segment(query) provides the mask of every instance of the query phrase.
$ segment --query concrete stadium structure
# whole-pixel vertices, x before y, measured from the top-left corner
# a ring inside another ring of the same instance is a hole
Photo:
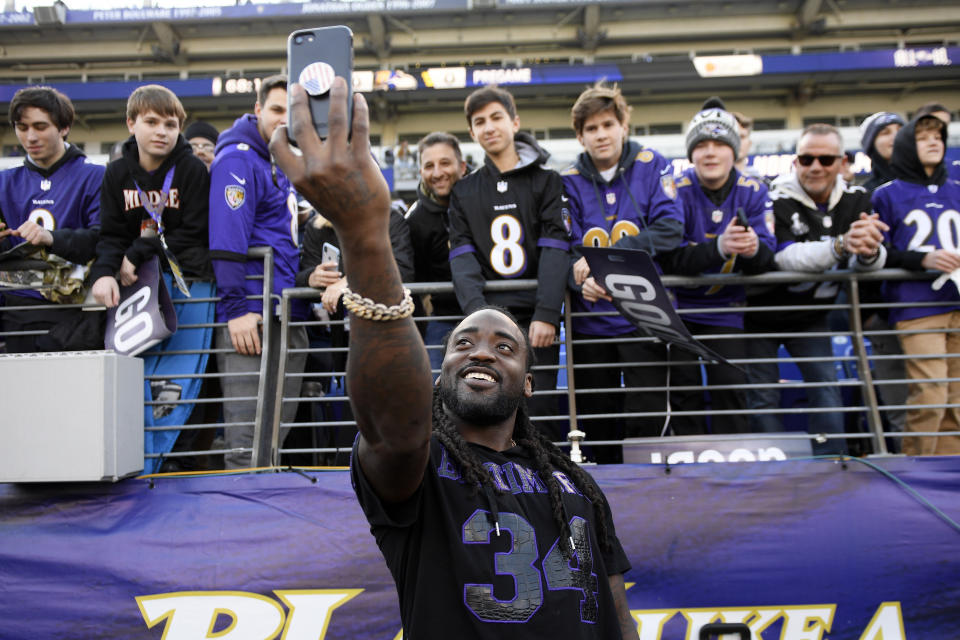
[[[79,118],[69,138],[92,154],[106,153],[112,143],[128,136],[123,121],[124,97],[135,84],[156,81],[192,89],[179,91],[191,119],[205,119],[223,129],[252,105],[259,78],[284,70],[286,34],[298,28],[347,23],[355,34],[355,68],[373,109],[373,142],[386,145],[444,128],[468,140],[461,102],[476,84],[497,80],[516,94],[523,127],[545,140],[570,139],[569,108],[580,89],[600,76],[619,81],[634,108],[632,123],[637,136],[678,134],[706,96],[720,94],[730,107],[756,118],[758,130],[791,130],[785,141],[807,122],[826,121],[850,128],[870,113],[884,108],[908,114],[925,101],[941,101],[956,112],[960,104],[960,13],[954,3],[917,0],[792,0],[666,2],[657,0],[574,2],[539,0],[361,0],[166,9],[149,5],[120,10],[75,11],[60,3],[30,12],[14,12],[11,0],[0,17],[0,141],[5,156],[16,152],[17,141],[4,116],[11,96],[18,86],[41,83],[62,87],[76,101]]]

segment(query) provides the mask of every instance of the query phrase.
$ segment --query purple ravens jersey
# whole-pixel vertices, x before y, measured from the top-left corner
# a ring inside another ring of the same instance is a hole
[[[222,322],[250,312],[262,313],[262,300],[244,297],[262,295],[262,279],[245,279],[245,276],[263,276],[263,263],[258,260],[245,261],[245,257],[250,247],[272,247],[274,256],[273,292],[278,295],[286,288],[294,287],[299,264],[297,198],[290,182],[278,168],[274,174],[266,143],[260,135],[255,118],[248,114],[238,119],[232,128],[221,134],[211,172],[209,203],[211,256],[217,276],[218,291],[223,299],[218,305],[217,319]],[[306,317],[305,306],[301,301],[294,301],[294,317]],[[224,269],[231,262],[243,262],[244,269]]]
[[[104,166],[92,163],[81,153],[69,159],[48,175],[26,162],[21,166],[0,172],[0,210],[8,228],[15,229],[29,219],[51,231],[63,228],[89,228],[99,224],[99,198]],[[23,239],[11,237],[13,244],[21,243]]]
[[[25,160],[23,165],[0,172],[0,215],[9,229],[16,229],[29,220],[53,232],[63,229],[87,229],[100,225],[100,191],[105,167],[91,162],[76,147],[68,146],[64,157],[48,170],[42,169]],[[23,291],[17,294],[40,299],[40,294],[33,291]],[[10,235],[7,240],[13,245],[22,243],[23,239]],[[73,256],[61,256],[69,259]]]
[[[676,183],[678,198],[683,209],[685,222],[684,241],[686,245],[717,241],[732,219],[736,217],[738,209],[743,208],[749,223],[756,233],[760,243],[774,251],[776,243],[773,233],[773,204],[768,195],[767,187],[760,181],[737,173],[736,182],[726,199],[720,206],[715,205],[702,190],[694,169],[690,167]],[[678,309],[701,309],[745,306],[745,287],[738,285],[713,285],[696,287],[676,287],[675,292]],[[684,316],[691,322],[713,326],[743,328],[743,313],[713,313],[708,312]],[[732,273],[740,270],[737,263],[742,257],[734,255],[722,264],[703,273]]]
[[[885,239],[893,249],[928,252],[940,249],[960,251],[960,183],[949,179],[942,185],[925,185],[896,179],[876,189],[873,195],[874,209],[889,226]],[[933,290],[929,279],[910,281],[893,281],[884,283],[884,296],[892,303],[944,302],[943,306],[912,306],[890,308],[889,313],[891,324],[899,321],[929,316],[960,309],[960,294],[951,280],[937,291]]]
[[[601,176],[585,152],[580,154],[575,165],[563,171],[561,175],[569,202],[570,234],[574,246],[618,247],[645,250],[655,257],[659,252],[673,249],[678,245],[684,216],[677,201],[671,164],[657,152],[630,141],[626,145],[614,177],[608,181]],[[574,315],[573,320],[574,329],[579,333],[608,336],[625,334],[635,330],[635,326],[616,311],[612,303],[601,299],[595,302],[586,301],[582,295],[572,295],[572,306],[575,313],[607,313],[612,315]]]

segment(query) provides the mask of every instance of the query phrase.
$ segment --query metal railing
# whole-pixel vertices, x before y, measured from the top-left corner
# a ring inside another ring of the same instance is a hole
[[[221,395],[209,395],[193,398],[174,398],[144,399],[144,406],[148,411],[156,408],[189,405],[194,405],[188,423],[144,427],[147,432],[178,431],[195,436],[184,439],[193,443],[200,433],[253,426],[256,438],[261,435],[266,440],[252,449],[253,453],[269,450],[270,436],[269,428],[263,430],[262,425],[269,425],[272,412],[273,385],[277,381],[268,367],[270,349],[269,334],[273,330],[268,322],[263,324],[262,358],[258,384],[257,398],[226,398]],[[248,254],[248,259],[264,262],[262,306],[264,318],[269,318],[273,303],[279,302],[279,296],[271,295],[273,275],[273,249],[269,247],[253,247]],[[162,374],[150,374],[143,376],[148,383],[189,379],[206,381],[217,381],[233,376],[247,376],[251,374],[219,371],[208,361],[208,367],[202,372],[169,370]],[[212,406],[217,408],[224,403],[250,401],[257,400],[257,411],[254,420],[247,422],[227,423],[219,416],[208,422],[204,421],[212,412],[201,409]],[[201,448],[191,448],[160,453],[145,453],[146,459],[193,459],[199,456],[222,456],[235,451],[216,444],[212,435]],[[199,349],[161,350],[155,347],[142,355],[197,356],[205,354],[213,361],[219,353],[233,352],[232,348],[216,348],[213,334],[209,344]],[[79,304],[60,304],[52,303],[24,306],[0,306],[0,320],[6,311],[84,309],[90,311],[103,310],[102,306],[93,303]],[[174,298],[175,307],[192,304],[209,304],[218,302],[220,298],[194,298]],[[46,334],[46,330],[31,331],[0,331],[0,343],[9,337]],[[227,324],[215,322],[179,325],[178,330],[209,328],[215,330]],[[15,293],[23,288],[0,287],[0,293],[6,292]],[[257,276],[248,276],[248,279],[262,279]]]
[[[906,361],[908,355],[869,353],[871,339],[899,335],[894,329],[865,329],[862,314],[894,306],[886,303],[868,303],[861,300],[860,287],[864,281],[931,279],[937,274],[884,270],[868,273],[833,271],[821,274],[774,272],[757,276],[719,275],[693,277],[663,276],[665,287],[713,285],[758,285],[834,281],[845,285],[846,297],[828,305],[790,307],[786,310],[820,309],[844,314],[849,327],[842,332],[772,334],[784,338],[800,335],[839,338],[849,343],[849,352],[824,358],[795,358],[781,353],[775,359],[733,358],[731,363],[749,369],[751,364],[773,363],[781,367],[805,361],[838,363],[849,373],[838,376],[838,382],[807,382],[801,378],[733,386],[737,390],[769,389],[796,394],[834,384],[843,391],[844,404],[838,407],[780,406],[762,411],[784,419],[807,418],[808,432],[762,433],[764,438],[776,441],[807,440],[816,443],[839,439],[856,445],[858,452],[884,455],[898,448],[896,443],[905,436],[960,435],[956,433],[907,433],[889,425],[888,415],[918,406],[883,402],[876,391],[911,383],[906,377],[875,379],[870,363]],[[345,372],[343,366],[293,373],[286,371],[290,354],[345,356],[347,346],[289,349],[288,336],[293,327],[324,330],[337,327],[345,329],[348,321],[291,320],[290,307],[294,299],[319,300],[321,291],[308,288],[286,289],[281,297],[272,296],[272,250],[264,248],[251,251],[250,258],[264,261],[263,318],[269,318],[273,303],[280,302],[280,357],[270,358],[272,323],[263,322],[263,353],[259,374],[252,450],[233,450],[207,442],[147,457],[183,460],[205,456],[205,466],[218,469],[217,457],[236,451],[251,451],[253,467],[275,466],[296,455],[314,465],[345,461],[349,443],[318,444],[313,442],[296,444],[297,437],[281,443],[281,434],[355,428],[344,386]],[[592,394],[628,394],[639,391],[659,391],[662,387],[617,386],[594,389],[576,389],[576,375],[613,364],[622,368],[653,366],[647,362],[579,364],[575,355],[599,341],[575,338],[569,328],[578,316],[567,303],[563,320],[562,344],[563,358],[559,365],[540,365],[539,369],[556,371],[559,378],[557,389],[536,391],[534,396],[557,401],[555,412],[533,417],[537,423],[565,424],[568,431],[583,431],[586,435],[583,445],[597,448],[622,446],[623,441],[591,438],[591,426],[610,419],[649,418],[666,420],[703,415],[714,427],[731,414],[708,407],[682,412],[666,406],[613,414],[591,414],[578,410],[578,401]],[[191,399],[145,401],[146,406],[194,404],[194,417],[182,425],[147,427],[153,431],[176,430],[196,434],[250,426],[250,422],[225,424],[222,419],[197,419],[199,407],[216,407],[219,403],[245,401],[253,398],[228,398],[214,394]],[[847,427],[844,433],[820,433],[809,423],[828,411],[843,414]],[[283,381],[288,377],[298,377],[303,381],[320,381],[326,393],[302,392],[295,397],[285,397]],[[698,313],[729,313],[779,310],[770,306],[689,310],[680,310],[681,317],[695,321]],[[148,381],[175,378],[223,379],[236,374],[206,371],[146,376]],[[536,287],[536,280],[489,282],[486,291],[529,289]],[[451,283],[415,283],[408,285],[415,294],[453,292]],[[669,392],[706,392],[731,390],[730,385],[669,386]],[[308,415],[289,423],[283,421],[282,408],[292,403],[300,405]],[[716,428],[713,435],[702,436],[719,442],[753,437],[757,434],[730,434]],[[673,350],[670,365],[698,365],[696,358]],[[233,349],[211,346],[206,349],[181,353],[207,353],[212,359]],[[676,442],[687,438],[671,435],[645,439],[650,442]],[[707,333],[694,337],[721,340],[726,336]],[[222,327],[222,323],[183,326],[183,328]],[[309,415],[317,407],[324,409],[322,418]],[[750,340],[762,334],[743,333],[738,336]],[[958,382],[953,377],[928,382]],[[953,403],[929,408],[958,408]],[[418,324],[439,319],[415,318]],[[50,309],[78,306],[50,304]],[[190,300],[176,300],[176,304],[191,304]],[[651,341],[647,337],[621,340]],[[960,357],[956,353],[937,357]]]
[[[680,311],[680,316],[692,319],[699,313],[726,313],[810,309],[840,311],[846,315],[850,328],[844,332],[771,334],[776,337],[811,336],[849,339],[850,355],[822,358],[776,357],[777,365],[802,361],[848,363],[855,369],[855,377],[842,377],[836,382],[806,382],[801,379],[768,383],[737,385],[737,389],[775,389],[779,391],[800,391],[834,385],[851,392],[848,396],[861,398],[838,407],[780,407],[763,411],[774,415],[815,417],[819,414],[835,412],[859,418],[865,424],[862,432],[818,433],[815,427],[808,433],[763,433],[762,437],[773,440],[804,439],[819,443],[830,440],[863,441],[862,450],[881,455],[891,452],[889,443],[905,436],[938,434],[926,433],[905,433],[897,429],[885,429],[883,413],[907,409],[907,404],[881,404],[876,391],[877,386],[905,385],[911,381],[905,378],[873,380],[871,360],[906,360],[907,355],[869,355],[870,336],[895,335],[896,331],[871,331],[864,329],[861,314],[867,311],[893,308],[892,304],[860,302],[860,283],[866,281],[932,279],[937,274],[917,273],[898,270],[883,270],[870,273],[835,271],[819,274],[774,272],[757,276],[717,275],[693,277],[665,276],[662,283],[668,287],[724,284],[763,285],[790,283],[835,281],[846,285],[847,300],[826,305],[795,306],[784,309],[768,307],[719,308]],[[574,314],[567,303],[564,322],[565,361],[558,366],[541,366],[540,369],[555,369],[567,379],[557,390],[535,392],[535,396],[563,396],[567,403],[563,413],[533,417],[538,422],[565,420],[571,432],[578,429],[587,433],[585,445],[616,446],[624,444],[620,441],[590,440],[590,422],[612,418],[705,416],[715,419],[734,413],[708,409],[679,412],[664,408],[635,413],[607,414],[582,414],[577,409],[578,394],[628,393],[658,388],[625,387],[576,390],[573,371],[606,366],[611,363],[577,365],[575,355],[578,348],[589,348],[590,340],[573,340],[570,328],[572,319],[587,314]],[[282,423],[277,412],[274,416],[274,433],[279,434],[281,428],[300,428],[349,427],[355,424],[350,419]],[[282,454],[333,454],[346,452],[345,447],[331,447],[283,449],[276,438],[269,459],[277,462]],[[277,404],[296,402],[331,405],[347,403],[346,397],[298,398],[285,397],[278,391]],[[291,299],[318,299],[322,292],[307,288],[284,290],[281,308],[286,311]],[[408,285],[414,293],[446,293],[454,291],[451,283],[416,283]],[[536,281],[488,282],[487,291],[528,289],[536,286]],[[672,391],[722,391],[730,386],[704,384],[699,386],[671,387]],[[343,378],[345,370],[299,373],[300,377]],[[772,360],[743,357],[730,360],[733,365],[747,366]],[[705,437],[721,440],[742,439],[752,434],[720,434]],[[672,360],[673,365],[698,364],[695,358],[685,355],[683,360]],[[316,321],[286,323],[311,327],[332,324]],[[650,363],[625,361],[620,367],[643,367]],[[748,339],[772,335],[744,333],[737,336]],[[702,334],[696,338],[724,339],[724,335]],[[666,442],[674,440],[676,436],[647,439]],[[281,352],[280,361],[284,363],[287,354]],[[417,318],[418,323],[436,318]],[[335,351],[343,353],[348,347],[340,347]]]

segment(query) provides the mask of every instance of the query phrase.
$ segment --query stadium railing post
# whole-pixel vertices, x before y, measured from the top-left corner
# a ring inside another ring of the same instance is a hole
[[[849,321],[853,344],[857,360],[858,371],[863,397],[866,407],[866,416],[868,425],[874,436],[874,451],[879,454],[888,454],[879,408],[879,404],[864,340],[859,293],[859,283],[856,273],[850,273],[847,282],[848,297],[850,302]]]
[[[273,251],[269,246],[251,251],[251,255],[262,257],[264,265],[262,305],[262,348],[256,412],[254,429],[252,463],[254,467],[268,466],[272,464],[270,452],[270,447],[273,437],[274,415],[279,409],[275,406],[277,378],[271,370],[274,362],[271,346],[271,335],[273,330],[271,325],[272,313]]]

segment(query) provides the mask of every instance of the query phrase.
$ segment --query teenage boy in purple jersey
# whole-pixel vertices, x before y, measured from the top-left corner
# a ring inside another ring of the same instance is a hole
[[[76,264],[86,264],[93,258],[99,232],[100,188],[104,171],[102,166],[89,162],[81,150],[66,141],[74,118],[74,107],[67,96],[50,87],[31,87],[18,90],[10,104],[10,121],[27,155],[23,165],[0,172],[0,249],[24,242],[48,248],[49,252]],[[49,329],[61,323],[73,326],[84,317],[79,309],[37,309],[2,312],[5,331],[32,331]],[[50,341],[49,335],[6,336],[6,349],[8,353],[59,350],[64,346]],[[36,291],[23,291],[16,294],[5,293],[6,306],[40,306],[50,304]]]
[[[946,143],[946,124],[932,115],[922,115],[907,124],[896,135],[891,166],[894,179],[874,191],[873,204],[880,217],[890,228],[885,234],[889,244],[886,266],[922,270],[936,270],[954,276],[932,283],[928,280],[884,282],[884,294],[890,302],[905,305],[890,308],[890,321],[899,332],[903,351],[907,355],[906,368],[910,383],[907,404],[916,407],[907,410],[906,429],[915,432],[960,431],[960,417],[956,406],[944,408],[937,405],[960,404],[960,359],[952,356],[960,352],[960,295],[957,283],[960,266],[960,183],[948,178],[944,162]],[[960,436],[904,438],[903,452],[909,455],[960,454]],[[918,305],[935,302],[935,306]]]
[[[578,394],[578,414],[608,414],[665,411],[666,396],[663,391],[636,391],[629,388],[662,386],[666,384],[665,347],[653,341],[615,310],[606,291],[596,282],[579,250],[581,246],[641,249],[655,256],[679,247],[683,233],[683,216],[676,198],[672,165],[660,154],[629,139],[629,108],[619,89],[599,83],[581,93],[571,111],[573,127],[584,150],[573,165],[561,173],[569,207],[573,250],[570,284],[574,313],[614,313],[610,315],[576,316],[573,320],[573,338],[593,341],[575,350],[576,365],[607,363],[607,368],[575,369],[576,389],[620,388],[622,373],[627,393]],[[606,440],[642,436],[660,436],[664,417],[643,418],[584,420],[584,429],[591,440]],[[619,447],[596,447],[591,456],[598,462],[620,462],[623,457]],[[620,362],[644,363],[644,366],[621,367]]]
[[[221,384],[226,398],[256,398],[262,351],[261,324],[272,321],[271,357],[278,358],[280,347],[279,304],[274,305],[268,318],[263,318],[262,286],[263,262],[257,259],[246,260],[250,247],[273,247],[273,293],[279,297],[283,289],[294,287],[299,265],[297,196],[286,176],[272,165],[267,144],[274,130],[286,122],[287,81],[285,76],[275,75],[262,80],[253,114],[245,114],[219,136],[215,160],[211,166],[210,225],[209,241],[218,290],[217,321],[227,323],[227,327],[218,329],[215,338],[218,349],[233,349],[217,354],[221,373],[248,373],[222,379]],[[229,400],[224,403],[224,418],[227,423],[253,423],[256,411],[256,400]],[[287,362],[288,375],[284,382],[284,397],[299,397],[301,378],[296,375],[304,370],[306,354],[298,353],[290,356]],[[254,425],[242,424],[224,430],[227,446],[232,449],[252,447]],[[305,326],[290,327],[288,348],[306,349],[308,342]],[[251,451],[232,452],[225,457],[227,468],[248,467],[251,462]],[[294,300],[292,319],[301,320],[307,318],[307,306],[302,300]],[[297,403],[283,403],[283,422],[292,422],[296,414]]]
[[[718,98],[710,98],[693,118],[686,134],[687,157],[695,164],[675,183],[685,219],[684,246],[660,259],[665,272],[687,275],[718,273],[761,273],[773,267],[775,240],[773,236],[773,206],[763,182],[742,175],[733,165],[739,152],[740,139],[737,121]],[[744,372],[726,364],[706,365],[709,385],[725,385],[728,389],[710,389],[711,410],[728,412],[712,415],[711,425],[714,433],[747,432],[745,393],[739,388],[747,382]],[[702,341],[727,359],[743,358],[746,350],[744,340],[737,336],[743,333],[743,311],[706,311],[683,316],[684,322],[693,335],[722,334],[723,338]],[[675,288],[678,309],[741,308],[746,302],[745,288],[738,284]],[[695,416],[674,416],[671,425],[677,435],[705,433],[705,415]],[[703,391],[676,391],[674,408],[684,411],[703,411],[706,407]],[[672,385],[698,387],[702,384],[699,365],[682,365],[673,369]]]

